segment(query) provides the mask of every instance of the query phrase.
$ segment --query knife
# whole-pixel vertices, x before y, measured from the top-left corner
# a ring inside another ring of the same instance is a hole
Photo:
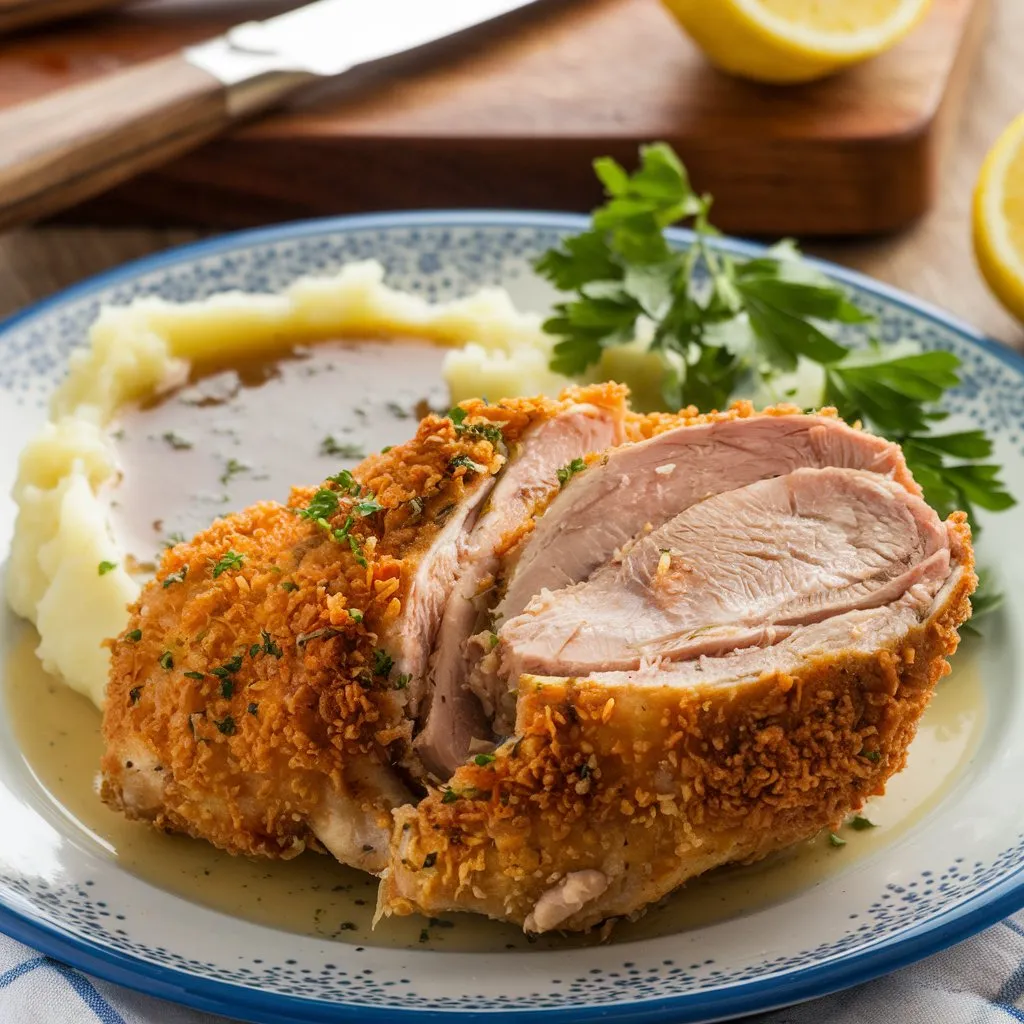
[[[421,46],[539,2],[535,0],[322,0],[262,22],[247,22],[210,41],[0,112],[0,229],[49,215],[94,195],[201,144],[235,123],[276,105],[306,84]]]

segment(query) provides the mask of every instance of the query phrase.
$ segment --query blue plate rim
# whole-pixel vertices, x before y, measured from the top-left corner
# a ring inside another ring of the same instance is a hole
[[[160,966],[66,934],[57,927],[0,904],[0,931],[38,950],[107,981],[199,1009],[270,1024],[292,1021],[395,1022],[399,1024],[436,1024],[452,1018],[498,1022],[542,1019],[553,1024],[572,1024],[594,1018],[635,1021],[647,1024],[705,1022],[774,1009],[857,985],[941,951],[1024,908],[1024,867],[1021,863],[1014,872],[960,906],[902,935],[828,962],[717,990],[596,1006],[488,1011],[389,1009],[332,1003],[284,994],[263,992],[230,982],[192,977],[187,971]],[[439,209],[377,213],[312,219],[234,232],[178,246],[139,258],[88,278],[26,307],[0,322],[0,346],[9,331],[38,315],[145,274],[228,251],[323,234],[378,229],[497,227],[549,229],[569,233],[590,223],[585,215],[536,211]],[[836,280],[857,288],[954,332],[1024,375],[1024,355],[989,338],[942,309],[860,273],[815,257],[807,262]],[[766,245],[728,237],[714,242],[722,250],[746,258],[764,254]],[[683,245],[693,240],[692,231],[672,228],[668,238]]]

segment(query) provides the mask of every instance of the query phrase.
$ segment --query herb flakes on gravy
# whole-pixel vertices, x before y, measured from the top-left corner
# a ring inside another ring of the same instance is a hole
[[[406,439],[423,404],[448,405],[440,377],[441,347],[478,343],[490,351],[532,351],[547,344],[537,316],[517,312],[504,290],[491,289],[441,305],[386,287],[379,263],[350,263],[334,277],[301,279],[280,295],[223,294],[181,305],[153,297],[101,310],[85,345],[71,354],[68,376],[53,397],[49,421],[22,453],[13,496],[19,510],[6,583],[12,610],[34,623],[41,637],[37,652],[45,669],[101,707],[110,663],[104,641],[124,631],[127,611],[164,548],[226,513],[261,499],[285,499],[293,483],[314,482],[357,460],[358,454]],[[386,343],[395,355],[384,363],[374,351]]]

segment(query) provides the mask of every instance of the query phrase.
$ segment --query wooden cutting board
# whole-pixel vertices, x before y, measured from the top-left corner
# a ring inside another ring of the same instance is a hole
[[[551,0],[462,37],[319,87],[294,107],[248,126],[74,211],[71,218],[96,222],[241,226],[322,214],[416,207],[510,207],[587,210],[601,198],[588,162],[606,153],[632,165],[638,144],[657,139],[669,140],[685,159],[697,187],[716,195],[715,220],[728,231],[750,234],[857,234],[889,231],[905,225],[927,209],[936,189],[938,163],[955,130],[962,99],[984,32],[986,0],[937,0],[925,23],[894,51],[832,79],[802,87],[763,87],[729,78],[709,66],[656,0]],[[295,4],[255,0],[153,0],[6,40],[0,53],[0,106],[18,102],[210,36],[239,21],[268,16]]]

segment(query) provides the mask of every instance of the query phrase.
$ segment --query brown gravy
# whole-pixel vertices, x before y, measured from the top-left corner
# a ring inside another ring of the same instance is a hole
[[[147,402],[125,409],[111,429],[123,475],[106,493],[118,545],[138,563],[151,566],[163,543],[193,535],[218,517],[265,499],[285,501],[292,485],[313,485],[343,468],[351,468],[367,454],[409,439],[426,407],[446,409],[446,393],[440,370],[445,350],[432,343],[410,339],[334,341],[290,347],[267,359],[193,366],[189,379]]]

